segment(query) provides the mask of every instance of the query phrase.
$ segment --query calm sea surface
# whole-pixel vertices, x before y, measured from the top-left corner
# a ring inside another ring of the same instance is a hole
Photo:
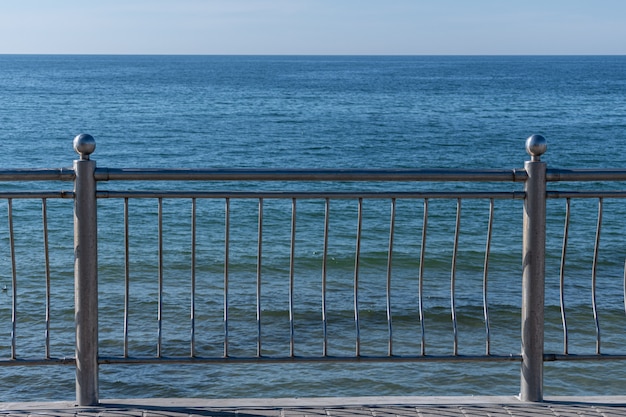
[[[417,168],[521,168],[525,159],[524,138],[539,132],[549,140],[544,160],[551,167],[626,167],[626,57],[511,56],[507,57],[224,56],[0,56],[0,168],[68,167],[76,157],[71,141],[78,132],[94,135],[98,146],[92,157],[100,167]],[[342,364],[101,366],[102,398],[157,396],[212,397],[377,395],[516,394],[519,388],[519,363],[472,364]],[[490,283],[492,354],[519,353],[521,202],[496,202]],[[43,355],[44,282],[41,244],[41,202],[13,201],[17,270],[17,357]],[[196,354],[220,357],[223,347],[224,201],[199,201]],[[129,329],[129,354],[137,356],[155,355],[157,274],[156,200],[131,201],[131,305]],[[189,354],[190,201],[164,201],[165,247],[163,346],[165,356]],[[257,201],[232,201],[230,310],[232,355],[252,356],[256,349],[255,305]],[[288,297],[290,201],[267,201],[264,220],[264,355],[289,353]],[[299,207],[296,264],[296,354],[321,354],[320,275],[324,212],[323,201],[305,201]],[[419,354],[420,338],[417,289],[423,201],[399,201],[396,225],[392,296],[396,304],[394,336],[398,354]],[[483,354],[485,342],[481,287],[488,200],[464,205],[456,294],[459,311],[459,354]],[[432,201],[425,281],[428,354],[451,354],[450,270],[456,201]],[[365,201],[364,208],[362,287],[363,354],[386,354],[385,280],[389,231],[389,201]],[[329,354],[354,354],[352,291],[356,221],[356,202],[344,201],[332,207],[329,282]],[[597,201],[575,201],[573,207],[566,292],[571,306],[570,353],[594,353],[595,341],[590,284]],[[100,354],[121,356],[124,278],[122,201],[100,200]],[[604,353],[624,352],[626,323],[622,288],[626,207],[620,201],[606,201],[598,281]],[[52,287],[51,357],[73,356],[73,322],[71,200],[49,201]],[[623,363],[546,363],[546,395],[625,394],[626,374]],[[0,367],[0,401],[74,398],[72,367],[47,366],[42,368]],[[546,350],[561,353],[558,272],[564,202],[550,201]],[[0,285],[9,287],[0,294],[0,357],[10,357],[12,273],[5,199],[0,209]],[[302,185],[195,184],[181,188],[294,189]],[[155,188],[157,184],[99,184],[100,189]],[[45,185],[55,190],[72,188],[68,183]],[[0,190],[15,189],[13,184],[0,184]],[[398,189],[412,189],[417,185],[397,184]]]

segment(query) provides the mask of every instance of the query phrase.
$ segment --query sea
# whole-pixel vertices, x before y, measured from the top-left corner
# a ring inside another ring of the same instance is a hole
[[[482,168],[521,169],[527,159],[524,140],[532,134],[543,134],[549,146],[542,158],[550,168],[626,168],[626,56],[208,56],[0,55],[0,169],[70,167],[77,157],[71,142],[78,133],[91,133],[97,144],[91,158],[102,168]],[[237,363],[100,365],[100,398],[175,397],[209,398],[404,395],[517,395],[520,382],[520,362]],[[626,322],[624,304],[625,214],[624,200],[606,199],[596,278],[591,278],[599,201],[592,199],[573,201],[566,274],[570,353],[595,354],[597,337],[591,299],[597,294],[603,353],[624,353]],[[41,201],[0,199],[0,358],[10,358],[13,302],[17,302],[16,333],[17,357],[25,359],[44,355],[45,288]],[[498,355],[519,354],[522,200],[495,201],[488,293],[491,318],[490,352]],[[158,257],[157,200],[130,200],[130,276],[129,355],[155,356],[157,343]],[[195,354],[215,358],[223,354],[224,230],[224,200],[198,200]],[[264,357],[290,353],[289,298],[291,200],[264,201],[261,310]],[[190,200],[163,199],[164,249],[162,348],[164,357],[190,355]],[[257,347],[256,313],[258,200],[231,201],[229,342],[231,356],[255,356]],[[391,285],[394,354],[419,355],[422,342],[417,295],[424,201],[397,200]],[[319,356],[322,348],[321,305],[321,265],[324,237],[324,200],[299,201],[296,232],[294,321],[296,355]],[[457,200],[430,201],[424,276],[426,354],[452,355],[451,274]],[[359,284],[362,355],[386,355],[388,347],[386,296],[390,201],[364,200]],[[484,355],[486,335],[482,306],[482,283],[489,200],[463,201],[454,296],[458,315],[458,350],[461,355]],[[328,283],[329,355],[355,355],[355,332],[353,304],[357,201],[331,202]],[[123,355],[124,249],[123,200],[101,198],[99,219],[100,355]],[[50,199],[48,203],[51,298],[50,356],[73,357],[72,200]],[[621,361],[558,361],[545,363],[545,395],[626,394],[626,365]],[[75,394],[73,366],[0,366],[0,401],[72,400]],[[194,183],[168,184],[176,190],[424,190],[522,190],[522,184],[418,183]],[[564,352],[558,289],[565,201],[549,200],[546,278],[546,352]],[[156,182],[105,182],[98,185],[101,190],[165,189],[168,185]],[[0,191],[20,189],[72,190],[72,183],[9,183],[0,184]],[[549,185],[549,189],[620,189],[624,185],[594,183]],[[14,228],[15,254],[10,251],[10,228]]]

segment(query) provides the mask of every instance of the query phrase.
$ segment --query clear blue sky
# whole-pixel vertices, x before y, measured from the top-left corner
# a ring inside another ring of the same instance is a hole
[[[0,53],[127,54],[626,54],[626,0],[9,0],[0,5]]]

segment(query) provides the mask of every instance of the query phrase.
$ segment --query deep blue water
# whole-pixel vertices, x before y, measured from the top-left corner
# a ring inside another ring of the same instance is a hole
[[[538,132],[549,140],[544,159],[550,167],[626,167],[626,56],[397,57],[335,56],[0,56],[0,167],[9,168],[70,166],[75,157],[71,141],[77,133],[92,133],[98,145],[93,157],[100,167],[239,167],[334,168],[449,167],[522,168],[526,156],[524,138]],[[444,365],[427,364],[384,365],[258,365],[150,367],[102,367],[102,397],[165,396],[304,396],[309,395],[516,394],[519,384],[519,364]],[[520,202],[497,202],[490,285],[494,353],[518,352],[521,231]],[[220,356],[222,333],[223,201],[199,203],[198,354]],[[156,281],[155,202],[131,202],[132,289],[131,354],[154,355]],[[188,353],[188,328],[179,323],[188,320],[189,204],[185,201],[165,201],[164,214],[169,233],[166,248],[164,347],[168,355]],[[430,210],[426,289],[429,353],[450,354],[449,275],[455,201],[433,202]],[[232,202],[232,347],[234,354],[254,354],[254,298],[256,201]],[[480,281],[488,209],[484,201],[467,203],[463,212],[457,300],[461,314],[460,353],[484,352]],[[25,310],[41,317],[41,255],[28,249],[39,246],[40,218],[39,202],[13,202],[19,267],[18,295],[24,319],[18,322],[18,346],[23,352],[41,355],[41,326]],[[396,332],[400,354],[419,346],[415,274],[418,265],[422,201],[398,203],[394,292],[399,310]],[[364,354],[385,354],[384,282],[389,212],[388,202],[365,202],[363,316],[373,336],[364,336]],[[120,201],[104,201],[100,243],[101,314],[101,354],[119,355],[123,292],[122,209]],[[285,353],[285,314],[290,202],[266,202],[265,313],[270,319],[264,344],[269,353]],[[597,202],[576,201],[570,239],[571,279],[566,290],[581,324],[574,326],[570,351],[589,352],[595,347],[589,283]],[[323,204],[312,200],[299,208],[303,221],[298,232],[297,323],[300,340],[319,340],[319,274],[322,239]],[[71,201],[51,201],[50,233],[53,246],[53,356],[73,355],[73,342],[68,336],[73,313],[72,274],[71,221]],[[623,203],[607,202],[600,279],[607,351],[623,346]],[[623,393],[624,372],[596,363],[547,364],[546,394]],[[0,368],[3,381],[0,400],[73,398],[72,368]],[[356,207],[351,202],[337,203],[332,214],[331,302],[350,304]],[[557,283],[564,204],[550,201],[554,214],[548,225],[548,346],[558,352],[560,343]],[[330,330],[337,335],[330,354],[352,353],[354,328],[349,310],[337,309]],[[11,311],[10,292],[0,294],[0,354],[9,355]],[[0,221],[0,284],[11,282],[6,219]],[[319,354],[317,344],[301,343],[304,354]],[[128,186],[101,183],[101,189]]]
[[[102,165],[129,166],[312,166],[381,167],[520,166],[525,156],[523,140],[534,132],[546,135],[550,148],[547,160],[560,166],[583,162],[589,166],[600,166],[608,162],[623,166],[620,137],[624,129],[625,57],[305,57],[135,56],[1,56],[0,61],[0,119],[4,149],[2,166],[57,165],[71,159],[71,140],[76,133],[87,132],[95,136],[99,147],[95,156]]]

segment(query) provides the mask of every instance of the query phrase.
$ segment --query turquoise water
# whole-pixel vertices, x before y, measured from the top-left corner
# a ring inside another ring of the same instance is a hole
[[[547,136],[549,147],[543,159],[552,167],[624,167],[626,57],[392,57],[0,56],[0,166],[7,168],[70,166],[75,156],[70,144],[76,133],[91,133],[98,143],[93,157],[100,167],[189,167],[388,168],[401,167],[522,168],[525,138],[534,132]],[[363,395],[516,394],[519,386],[519,364],[342,364],[101,366],[101,396],[110,398],[154,396],[217,397]],[[493,354],[519,353],[521,201],[496,201],[489,290]],[[130,201],[131,299],[129,347],[131,356],[154,355],[156,343],[157,245],[156,200]],[[16,240],[19,358],[43,355],[44,288],[40,201],[13,201]],[[224,200],[198,201],[197,355],[221,356],[223,332]],[[263,354],[285,355],[289,352],[288,287],[291,201],[267,200],[264,209],[263,284]],[[165,244],[163,347],[165,356],[189,354],[190,201],[166,200],[164,204]],[[298,203],[295,286],[296,354],[321,354],[320,296],[324,201],[307,200]],[[398,200],[393,270],[394,340],[396,354],[418,354],[420,344],[417,286],[423,207],[422,200]],[[231,355],[255,355],[256,212],[258,201],[232,201],[230,263]],[[384,355],[388,346],[384,299],[390,201],[365,200],[360,297],[363,354]],[[456,201],[431,201],[425,274],[427,354],[450,354],[452,346],[449,286]],[[459,353],[482,354],[485,346],[481,285],[488,201],[463,202],[456,294],[459,317]],[[350,355],[355,351],[352,301],[356,222],[356,201],[333,201],[331,208],[329,284],[329,354]],[[567,295],[570,325],[570,353],[594,353],[596,339],[591,310],[590,279],[597,201],[574,201],[568,258]],[[100,200],[100,354],[121,356],[123,300],[123,206],[120,200]],[[72,201],[49,201],[52,297],[51,356],[73,356]],[[598,280],[603,352],[619,352],[623,342],[623,202],[606,200]],[[0,400],[71,399],[74,395],[72,367],[1,367]],[[622,394],[625,377],[621,364],[547,363],[546,394]],[[564,201],[549,201],[547,284],[547,351],[562,351],[557,290]],[[10,287],[0,295],[0,356],[10,355],[11,309],[11,264],[6,216],[0,223],[0,284]],[[299,189],[300,184],[194,184],[176,187],[200,189]],[[371,189],[441,189],[434,184],[365,184]],[[157,188],[159,184],[102,183],[100,189]],[[521,184],[491,185],[487,189],[521,189]],[[70,183],[47,185],[53,189],[71,189]],[[551,188],[579,186],[551,184]],[[0,214],[8,211],[3,199]],[[16,185],[1,184],[3,191]],[[312,184],[326,190],[329,184]]]

